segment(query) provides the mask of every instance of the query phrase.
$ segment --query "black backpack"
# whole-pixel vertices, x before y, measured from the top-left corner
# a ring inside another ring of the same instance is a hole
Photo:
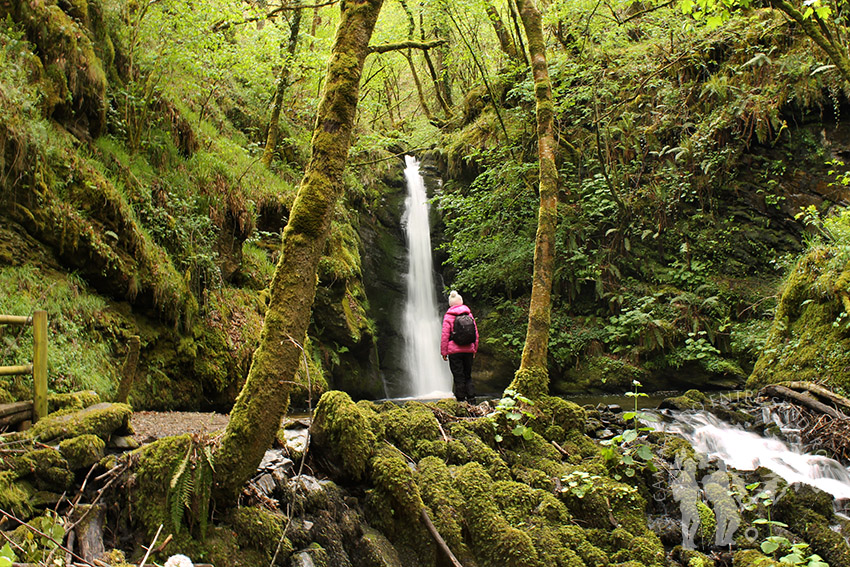
[[[476,329],[473,317],[468,313],[464,313],[456,316],[453,325],[451,336],[451,340],[458,345],[468,345],[474,343],[476,339]]]

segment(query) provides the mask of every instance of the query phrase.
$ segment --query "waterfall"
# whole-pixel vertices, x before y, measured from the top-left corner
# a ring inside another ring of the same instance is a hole
[[[722,421],[710,413],[700,411],[696,412],[673,412],[673,422],[659,426],[665,431],[681,435],[691,443],[696,451],[722,459],[727,465],[740,470],[754,470],[760,466],[769,469],[789,483],[799,482],[811,485],[832,495],[837,499],[850,499],[850,471],[837,461],[823,456],[808,454],[777,439],[763,437]]]
[[[412,156],[405,156],[405,174],[408,192],[402,223],[404,227],[409,255],[408,267],[406,276],[407,296],[404,314],[405,362],[410,385],[409,390],[410,396],[424,398],[450,397],[452,380],[447,365],[440,356],[440,337],[442,325],[442,318],[437,306],[430,234],[429,207],[424,181],[419,172],[419,162]]]

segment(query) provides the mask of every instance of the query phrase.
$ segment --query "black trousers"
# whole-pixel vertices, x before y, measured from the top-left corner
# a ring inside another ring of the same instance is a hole
[[[475,393],[471,377],[471,372],[474,355],[473,353],[448,354],[448,360],[453,379],[453,390],[455,397],[458,401],[474,401]]]

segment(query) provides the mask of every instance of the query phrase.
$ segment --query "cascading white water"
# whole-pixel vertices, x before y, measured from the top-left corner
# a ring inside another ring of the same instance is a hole
[[[407,301],[404,312],[405,362],[409,377],[411,397],[432,398],[451,396],[451,378],[447,364],[440,356],[440,339],[442,319],[438,311],[434,281],[429,218],[429,207],[424,181],[419,172],[419,162],[412,156],[405,156],[406,167],[404,171],[407,183],[408,193],[403,221],[409,254],[407,277]]]
[[[811,485],[833,495],[837,499],[850,499],[850,471],[837,461],[821,456],[804,453],[777,439],[766,438],[727,423],[706,412],[676,412],[673,416],[674,421],[660,426],[665,431],[681,435],[691,443],[696,451],[721,458],[728,466],[741,470],[754,470],[761,466],[771,470],[790,484],[799,482]]]

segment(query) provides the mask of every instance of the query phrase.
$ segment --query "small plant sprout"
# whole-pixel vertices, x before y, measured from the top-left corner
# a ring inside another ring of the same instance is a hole
[[[511,389],[507,389],[493,412],[487,415],[496,431],[495,438],[496,442],[501,442],[505,438],[498,432],[499,428],[498,419],[500,415],[504,416],[511,433],[515,436],[522,437],[527,440],[531,439],[534,430],[527,426],[528,420],[534,418],[534,414],[529,411],[528,407],[533,406],[534,402]]]
[[[626,396],[634,398],[634,409],[622,415],[627,424],[632,421],[632,427],[624,430],[622,434],[601,443],[608,446],[602,451],[603,458],[616,467],[624,464],[623,474],[628,477],[633,477],[636,473],[636,467],[640,466],[654,473],[656,468],[652,460],[653,456],[650,447],[644,444],[634,444],[642,432],[651,431],[651,428],[640,427],[640,420],[653,421],[657,420],[656,416],[650,413],[638,411],[638,398],[649,396],[638,389],[643,386],[638,380],[632,380],[633,391],[627,392]],[[612,446],[617,444],[623,453],[619,454]],[[622,476],[618,473],[614,475],[615,480],[621,480]]]

